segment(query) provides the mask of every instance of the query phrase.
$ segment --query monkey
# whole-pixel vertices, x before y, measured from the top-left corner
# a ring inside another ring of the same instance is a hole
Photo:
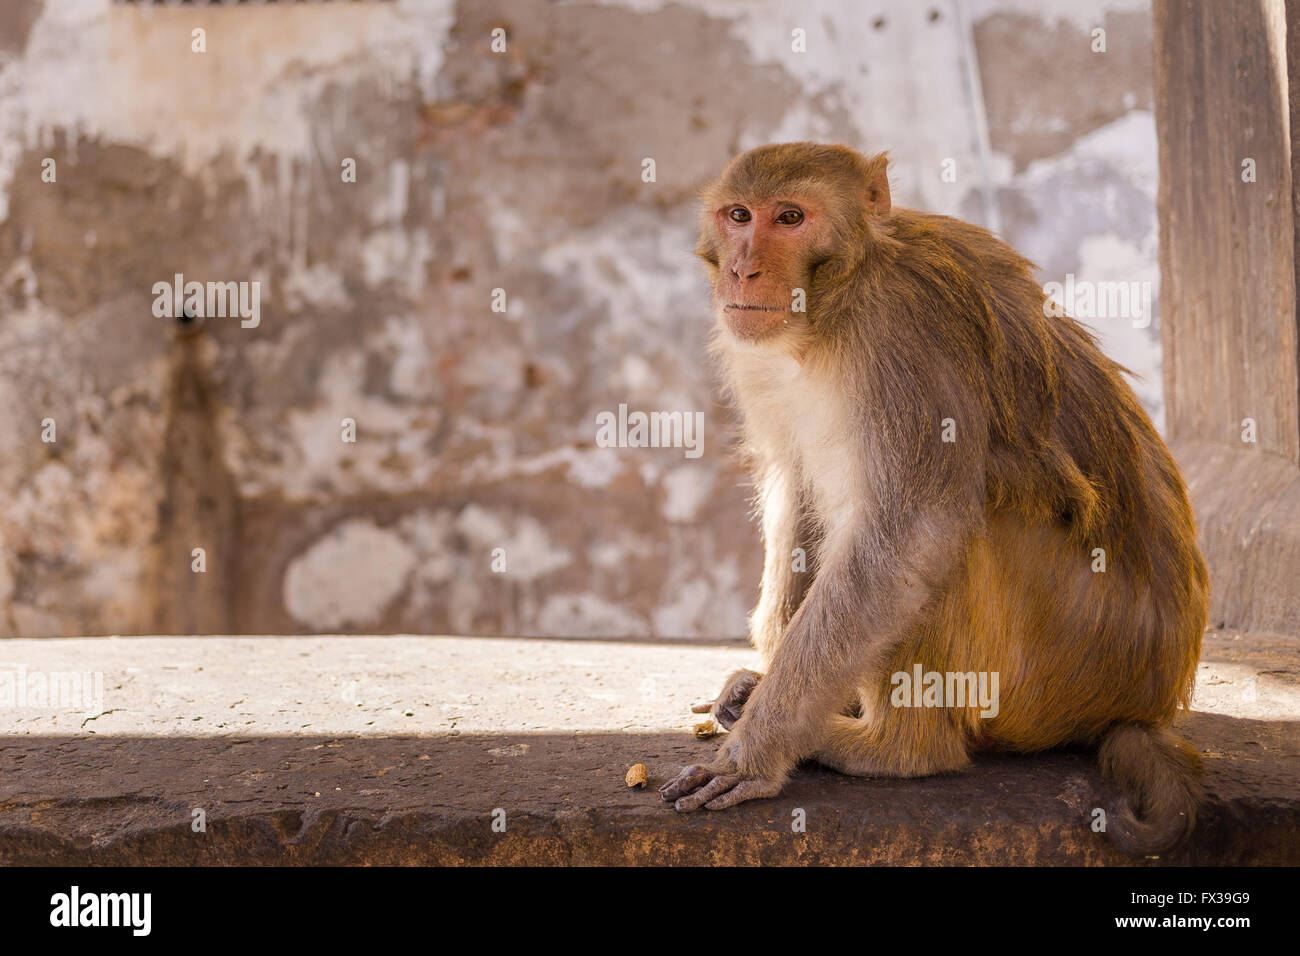
[[[1199,755],[1168,726],[1190,699],[1208,612],[1209,579],[1199,550],[1190,502],[1175,462],[1117,365],[1073,318],[1051,316],[1032,263],[987,230],[954,218],[891,206],[887,154],[865,156],[846,146],[801,142],[763,146],[736,156],[702,193],[698,255],[708,272],[715,316],[709,347],[738,418],[765,549],[760,595],[748,627],[763,670],[734,673],[707,709],[729,733],[711,762],[686,767],[659,791],[678,811],[719,810],[780,793],[793,767],[805,760],[856,776],[915,777],[962,771],[982,751],[1033,752],[1071,745],[1096,747],[1101,770],[1121,792],[1106,831],[1117,848],[1132,855],[1165,853],[1188,837],[1204,795]],[[900,706],[895,685],[918,665],[942,673],[990,673],[1000,678],[997,714],[960,706]]]

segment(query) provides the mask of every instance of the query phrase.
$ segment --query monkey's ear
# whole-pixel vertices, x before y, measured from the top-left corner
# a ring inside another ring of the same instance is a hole
[[[888,161],[887,154],[881,153],[868,160],[866,205],[869,211],[877,218],[887,218],[891,210],[891,198],[887,172]]]
[[[891,210],[891,197],[887,174],[884,163],[880,167],[869,183],[867,193],[867,204],[870,211],[878,218],[887,218]]]

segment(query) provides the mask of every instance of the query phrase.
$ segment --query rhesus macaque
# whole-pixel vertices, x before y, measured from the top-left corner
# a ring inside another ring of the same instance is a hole
[[[1029,262],[985,230],[955,219],[892,207],[884,154],[867,158],[844,146],[797,143],[761,147],[735,158],[704,195],[698,253],[710,272],[717,320],[713,348],[738,411],[757,488],[766,553],[760,600],[751,617],[751,635],[766,671],[734,674],[709,710],[731,731],[712,763],[688,767],[660,791],[678,810],[719,809],[778,793],[794,765],[805,758],[854,775],[912,777],[960,770],[981,750],[1035,751],[1071,743],[1098,744],[1101,768],[1125,793],[1109,817],[1108,834],[1127,853],[1163,853],[1191,830],[1202,795],[1198,754],[1167,729],[1178,707],[1189,702],[1207,613],[1208,578],[1198,549],[1189,502],[1176,465],[1117,367],[1072,318],[1048,318]],[[994,717],[970,706],[894,706],[894,677],[918,666],[927,671],[998,674],[1000,700]]]

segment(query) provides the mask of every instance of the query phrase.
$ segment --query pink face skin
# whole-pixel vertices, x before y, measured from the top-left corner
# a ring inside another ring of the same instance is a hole
[[[764,338],[789,322],[795,289],[805,285],[812,249],[819,245],[821,221],[820,211],[806,200],[776,200],[751,204],[736,202],[725,204],[715,212],[715,226],[721,241],[720,264],[714,290],[715,300],[730,331],[739,338],[753,340]]]

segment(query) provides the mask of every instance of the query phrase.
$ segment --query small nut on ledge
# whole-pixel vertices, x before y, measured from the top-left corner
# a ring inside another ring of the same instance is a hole
[[[696,738],[707,739],[716,736],[722,731],[720,727],[711,717],[693,727]]]
[[[625,779],[627,787],[640,787],[644,790],[647,785],[648,779],[647,769],[644,764],[637,763],[628,770]]]

